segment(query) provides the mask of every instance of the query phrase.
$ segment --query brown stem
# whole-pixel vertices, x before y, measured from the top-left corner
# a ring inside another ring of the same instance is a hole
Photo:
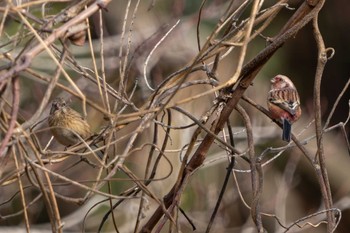
[[[318,15],[316,15],[313,21],[313,31],[315,39],[317,43],[318,51],[318,60],[315,77],[314,90],[314,99],[315,119],[315,123],[317,144],[317,148],[318,148],[315,161],[314,160],[316,171],[320,184],[326,210],[333,208],[332,196],[330,187],[329,180],[326,168],[324,147],[323,140],[323,134],[321,112],[321,95],[320,93],[322,76],[325,65],[327,61],[327,53],[322,36],[319,30],[318,23]],[[335,225],[335,217],[333,211],[328,211],[327,214],[327,232],[333,232]]]
[[[248,151],[250,161],[251,175],[253,198],[251,206],[251,212],[252,218],[256,226],[259,233],[264,231],[261,214],[260,207],[260,200],[262,192],[263,177],[262,172],[261,164],[259,158],[255,154],[253,135],[253,132],[250,118],[248,114],[242,106],[238,104],[236,108],[242,117],[244,122],[247,133],[247,137],[249,152]]]
[[[12,79],[12,87],[13,99],[12,104],[11,117],[7,131],[5,136],[1,144],[0,149],[0,157],[5,154],[3,151],[7,145],[13,133],[14,128],[16,124],[19,107],[20,93],[19,94],[20,89],[18,77],[17,76]]]

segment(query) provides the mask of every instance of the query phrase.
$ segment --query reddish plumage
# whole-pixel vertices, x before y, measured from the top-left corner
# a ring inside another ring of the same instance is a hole
[[[282,140],[289,142],[291,138],[291,125],[300,118],[301,114],[300,102],[298,93],[294,85],[291,80],[287,77],[283,75],[278,75],[271,79],[271,88],[268,94],[268,107],[272,117],[277,120],[281,120],[283,125],[283,129]]]

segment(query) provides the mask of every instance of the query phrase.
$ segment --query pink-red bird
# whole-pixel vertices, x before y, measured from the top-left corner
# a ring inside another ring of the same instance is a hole
[[[272,117],[276,120],[281,120],[283,127],[282,140],[289,142],[291,138],[291,128],[292,124],[300,118],[301,114],[300,102],[298,93],[294,85],[290,79],[286,76],[282,75],[278,75],[271,79],[271,88],[268,94],[268,108],[270,112]]]

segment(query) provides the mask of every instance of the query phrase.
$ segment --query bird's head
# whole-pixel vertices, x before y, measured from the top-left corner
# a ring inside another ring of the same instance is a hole
[[[273,78],[271,80],[271,85],[273,89],[291,88],[295,88],[293,83],[292,82],[287,76],[279,74],[280,75],[277,75]]]
[[[60,110],[64,109],[67,105],[66,101],[64,99],[59,97],[60,98],[56,98],[52,103],[51,110],[50,109],[50,114],[52,114],[59,110]]]

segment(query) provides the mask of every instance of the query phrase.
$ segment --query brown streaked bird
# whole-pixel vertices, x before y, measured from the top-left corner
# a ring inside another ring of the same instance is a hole
[[[299,97],[297,90],[291,80],[286,76],[280,74],[271,79],[271,88],[268,94],[268,107],[272,117],[277,120],[281,120],[283,127],[282,140],[289,142],[291,139],[291,128],[292,124],[300,118],[301,114],[300,102]]]
[[[50,127],[52,133],[56,140],[63,145],[68,146],[74,145],[91,136],[91,132],[90,127],[86,120],[77,112],[69,107],[63,98],[58,98],[53,101],[52,105],[48,119],[48,123]]]

